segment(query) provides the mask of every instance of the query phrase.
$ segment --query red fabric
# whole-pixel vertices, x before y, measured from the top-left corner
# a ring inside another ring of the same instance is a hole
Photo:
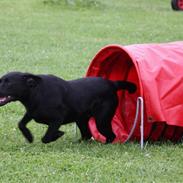
[[[109,45],[100,50],[93,59],[88,69],[86,76],[99,76],[113,80],[127,80],[137,83],[138,89],[136,93],[132,95],[122,91],[118,93],[119,101],[119,105],[112,123],[113,130],[116,135],[115,142],[124,142],[130,132],[132,127],[136,109],[136,101],[138,96],[143,96],[145,103],[145,123],[144,128],[145,130],[144,139],[158,140],[163,134],[163,138],[169,140],[178,139],[183,133],[182,129],[183,125],[183,50],[183,41],[178,42],[159,44],[141,44],[125,46],[115,45]],[[97,140],[104,142],[101,138],[97,129],[94,130],[93,125],[89,125],[93,136]],[[134,140],[139,140],[140,138],[139,121],[131,139]],[[152,129],[154,122],[158,123],[156,130],[152,131]],[[168,125],[166,131],[163,130],[163,122]],[[176,130],[179,135],[175,135]]]
[[[147,113],[154,121],[166,121],[170,125],[183,126],[183,99],[182,95],[183,83],[183,42],[175,42],[177,43],[161,44],[156,44],[129,46],[127,50],[132,51],[138,66],[140,77],[143,87]]]

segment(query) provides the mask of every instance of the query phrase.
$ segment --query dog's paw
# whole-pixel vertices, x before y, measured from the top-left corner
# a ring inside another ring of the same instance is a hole
[[[27,135],[26,140],[30,143],[34,142],[33,141],[33,136],[31,135],[28,137]]]
[[[57,133],[52,137],[52,141],[54,141],[58,139],[59,138],[64,135],[64,132],[62,131],[57,131]]]
[[[105,144],[108,144],[113,142],[116,137],[116,135],[115,134],[111,134],[110,136],[106,138],[106,140]]]
[[[64,135],[64,132],[62,131],[58,131],[56,135],[57,139],[58,138]]]
[[[45,135],[42,139],[42,142],[45,143],[49,143],[55,141],[60,137],[64,135],[64,132],[62,131],[58,131],[52,136],[48,136],[50,137],[46,136],[45,138]]]
[[[46,143],[49,143],[53,141],[50,139],[44,138],[44,137],[41,139],[42,143],[48,144]]]

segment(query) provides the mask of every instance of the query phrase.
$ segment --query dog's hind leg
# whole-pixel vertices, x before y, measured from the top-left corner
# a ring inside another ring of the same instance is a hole
[[[51,123],[48,127],[48,128],[43,138],[42,137],[42,142],[45,143],[49,143],[56,140],[64,134],[64,132],[58,130],[61,124],[57,122],[58,123],[54,122],[56,123]]]
[[[76,121],[76,123],[78,127],[80,130],[81,136],[81,140],[87,140],[91,139],[92,136],[88,126],[89,118],[88,117],[86,118],[82,118]]]
[[[95,111],[94,117],[96,121],[96,126],[100,133],[106,137],[106,143],[112,143],[116,136],[115,135],[112,130],[112,124],[111,126],[112,119],[115,113],[117,105],[117,101],[115,100],[109,100],[104,102],[98,107],[97,111]]]

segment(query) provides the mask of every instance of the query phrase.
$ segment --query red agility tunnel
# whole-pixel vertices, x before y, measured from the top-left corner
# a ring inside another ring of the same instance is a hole
[[[161,140],[170,140],[176,142],[182,139],[183,131],[183,41],[178,42],[159,44],[140,44],[124,46],[118,45],[109,45],[101,49],[92,60],[87,72],[86,76],[97,76],[113,80],[127,80],[136,83],[138,89],[135,94],[130,94],[126,91],[122,91],[118,92],[119,104],[112,122],[112,127],[116,137],[115,142],[123,143],[130,139],[131,140],[140,140],[141,136],[143,135],[144,140],[150,140],[154,141]],[[89,123],[89,127],[94,138],[99,141],[105,142],[105,138],[96,129],[95,121],[92,117]],[[144,102],[143,114],[136,116],[136,124],[134,124],[134,120],[138,106],[137,102],[139,98]],[[143,133],[140,133],[140,122],[142,118],[144,122],[143,127]]]

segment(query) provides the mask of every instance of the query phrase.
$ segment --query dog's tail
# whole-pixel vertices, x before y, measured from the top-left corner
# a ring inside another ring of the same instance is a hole
[[[135,92],[137,89],[136,85],[134,83],[127,81],[115,81],[113,82],[116,89],[119,90],[123,90],[121,89],[126,90],[128,90],[129,93],[135,93]]]

